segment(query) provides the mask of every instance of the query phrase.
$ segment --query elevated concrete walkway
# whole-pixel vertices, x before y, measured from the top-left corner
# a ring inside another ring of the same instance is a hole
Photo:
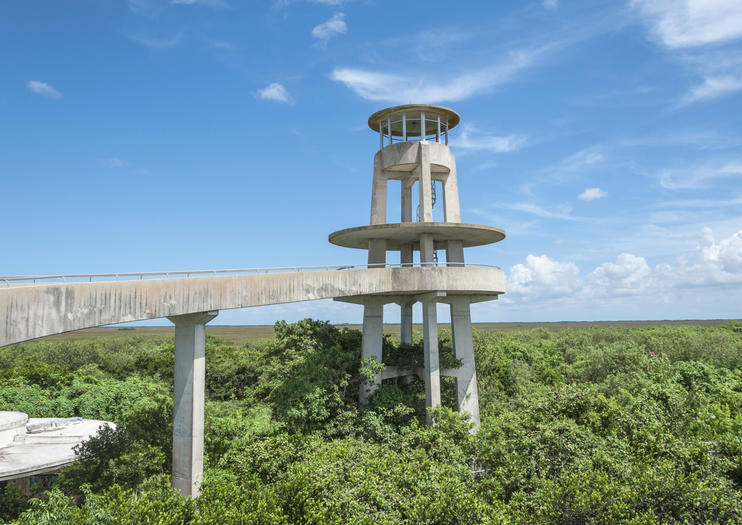
[[[113,281],[54,283],[18,283],[0,280],[0,347],[49,335],[104,325],[228,309],[313,300],[371,295],[416,295],[439,291],[454,295],[497,295],[505,291],[504,273],[499,269],[474,265],[391,267],[288,272],[284,273],[261,273]]]

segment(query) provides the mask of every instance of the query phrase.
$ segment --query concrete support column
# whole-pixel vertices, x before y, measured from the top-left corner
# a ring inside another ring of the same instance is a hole
[[[368,258],[368,265],[380,265],[376,267],[382,267],[386,262],[386,239],[369,239]]]
[[[443,185],[444,217],[444,222],[460,223],[461,221],[458,184],[454,156],[450,154],[450,171]]]
[[[381,166],[382,159],[381,158],[382,153],[381,151],[376,154],[374,161],[374,167],[372,187],[371,217],[370,224],[382,224],[386,223],[387,191],[387,178]]]
[[[418,160],[420,168],[419,173],[419,195],[420,217],[420,222],[433,222],[432,200],[431,179],[431,170],[429,156],[429,149],[430,145],[423,142],[419,144],[419,156]]]
[[[434,241],[432,234],[422,234],[420,237],[420,263],[424,266],[429,265],[433,263]]]
[[[401,343],[406,344],[412,344],[413,338],[413,311],[412,309],[413,305],[412,301],[404,303],[401,303],[400,336]]]
[[[400,327],[401,343],[408,344],[412,344],[412,328],[413,324],[412,311],[412,301],[399,304],[401,308]],[[402,222],[411,222],[412,218],[412,200],[411,189],[412,181],[402,180]],[[411,244],[403,247],[400,251],[400,263],[403,265],[412,265],[413,261],[413,247]]]
[[[422,301],[423,319],[424,365],[424,375],[426,395],[426,407],[432,407],[439,406],[441,401],[440,386],[440,376],[437,319],[437,304],[435,300],[426,299]],[[432,263],[434,243],[432,234],[423,234],[420,238],[420,257],[421,263]],[[432,423],[428,414],[428,423]]]
[[[414,183],[414,179],[409,180],[405,179],[401,179],[401,222],[412,222],[412,186]]]
[[[470,302],[468,297],[451,297],[450,301],[453,344],[456,357],[462,361],[462,366],[458,369],[456,378],[457,384],[457,399],[460,413],[468,412],[471,416],[471,420],[476,424],[472,432],[477,432],[480,424],[477,383],[470,311]]]
[[[437,312],[437,303],[433,300],[422,302],[423,316],[424,363],[424,374],[426,397],[426,407],[435,407],[441,404],[440,384],[439,350],[438,345]],[[432,422],[428,414],[427,419],[429,424]]]
[[[382,354],[383,332],[383,300],[379,298],[368,297],[364,302],[364,309],[362,335],[362,352],[361,357],[362,361],[368,359],[374,359],[377,363],[381,363],[383,358]],[[378,388],[381,383],[381,376],[377,374],[372,382],[365,382],[360,386],[359,395],[359,402],[361,406],[365,405],[368,399]]]
[[[464,266],[463,241],[454,241],[452,240],[447,242],[447,252],[446,257],[448,266]]]
[[[364,310],[362,334],[362,360],[373,358],[377,363],[382,363],[383,321],[383,300],[379,298],[369,297],[364,300]],[[369,243],[368,264],[384,264],[386,260],[386,239],[370,239]],[[361,384],[359,395],[359,402],[363,406],[371,394],[377,390],[382,378],[377,374],[373,382]]]
[[[214,311],[167,317],[175,326],[174,408],[173,437],[172,486],[179,489],[183,495],[195,497],[199,496],[203,472],[205,378],[205,325],[215,317],[219,312]]]

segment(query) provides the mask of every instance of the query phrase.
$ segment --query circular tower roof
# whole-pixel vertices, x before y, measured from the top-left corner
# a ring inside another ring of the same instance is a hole
[[[378,132],[380,122],[391,121],[391,131],[393,136],[403,136],[402,119],[402,115],[406,115],[410,120],[407,124],[407,132],[411,135],[420,135],[420,114],[425,112],[427,122],[431,116],[440,116],[443,120],[448,122],[448,130],[458,125],[460,118],[459,114],[452,110],[443,106],[419,104],[410,104],[391,107],[376,112],[369,117],[368,124],[371,129]],[[431,121],[426,123],[426,132],[431,133],[435,132],[434,123]]]

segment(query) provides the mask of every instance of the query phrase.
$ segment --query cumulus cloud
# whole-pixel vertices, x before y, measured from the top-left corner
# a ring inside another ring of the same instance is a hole
[[[577,197],[582,200],[589,201],[606,197],[608,193],[601,189],[596,187],[597,188],[588,188]]]
[[[455,102],[466,99],[513,80],[517,73],[533,65],[539,56],[547,50],[548,46],[533,50],[512,51],[496,65],[467,71],[453,72],[449,75],[439,75],[425,72],[394,73],[374,71],[358,68],[335,68],[329,78],[344,84],[364,99],[376,102],[411,103]]]
[[[602,263],[583,278],[577,265],[571,261],[557,261],[545,256],[528,255],[525,262],[511,267],[508,276],[508,293],[504,299],[509,303],[566,302],[590,304],[590,301],[603,301],[631,296],[651,298],[667,297],[678,291],[690,288],[737,285],[742,285],[742,229],[727,238],[717,242],[711,229],[705,228],[699,237],[698,244],[694,250],[678,256],[674,260],[651,267],[644,257],[622,252],[614,261]]]
[[[634,0],[630,3],[647,21],[655,37],[664,45],[670,48],[684,48],[728,41],[742,37],[742,3],[738,0]]]
[[[685,286],[697,286],[719,284],[733,284],[742,283],[742,230],[717,243],[711,228],[704,228],[696,250],[681,256],[671,263],[666,265],[662,269],[668,280],[673,279],[680,284],[685,283]]]
[[[27,84],[28,89],[34,93],[48,97],[54,99],[59,99],[63,98],[62,94],[49,84],[39,81],[34,80],[30,80]]]
[[[312,36],[321,42],[325,43],[330,39],[336,36],[347,32],[347,26],[345,22],[345,13],[335,13],[330,19],[314,27],[312,31]]]
[[[523,300],[541,299],[568,296],[574,294],[582,285],[582,281],[579,276],[579,270],[575,263],[554,261],[546,255],[537,256],[528,254],[525,264],[517,264],[510,269],[508,280],[509,293]]]
[[[623,252],[617,258],[616,262],[606,262],[588,274],[586,286],[588,295],[604,296],[609,295],[633,295],[643,292],[653,284],[652,270],[644,258]]]
[[[273,82],[264,88],[257,91],[256,96],[261,99],[290,104],[292,99],[289,93],[284,86],[277,82]]]

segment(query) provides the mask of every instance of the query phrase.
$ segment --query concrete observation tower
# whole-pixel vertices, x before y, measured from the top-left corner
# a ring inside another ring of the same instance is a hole
[[[372,358],[383,364],[382,346],[383,308],[384,304],[397,303],[401,308],[401,343],[412,343],[412,304],[422,302],[424,346],[424,367],[405,368],[388,367],[370,383],[361,388],[360,401],[363,405],[384,379],[416,375],[424,379],[427,407],[433,407],[441,404],[440,375],[456,377],[459,411],[470,413],[477,428],[480,422],[470,310],[470,303],[495,299],[504,289],[500,271],[497,282],[485,290],[469,289],[447,279],[446,270],[453,267],[470,271],[473,277],[484,265],[465,264],[463,249],[498,242],[506,236],[503,230],[489,226],[462,223],[455,160],[448,146],[449,131],[459,123],[461,117],[454,111],[444,107],[428,105],[402,105],[375,112],[368,120],[369,127],[379,133],[379,150],[374,157],[370,225],[340,230],[329,235],[329,242],[340,246],[368,250],[368,267],[387,267],[387,252],[399,252],[399,271],[413,267],[418,269],[418,288],[390,294],[373,294],[335,299],[364,305],[362,359]],[[437,302],[450,304],[454,352],[462,364],[459,369],[440,370],[437,321]],[[387,204],[390,181],[400,181],[401,207],[398,223],[389,220]],[[434,207],[442,205],[443,222],[434,222]],[[445,262],[439,261],[438,250],[445,251]]]

